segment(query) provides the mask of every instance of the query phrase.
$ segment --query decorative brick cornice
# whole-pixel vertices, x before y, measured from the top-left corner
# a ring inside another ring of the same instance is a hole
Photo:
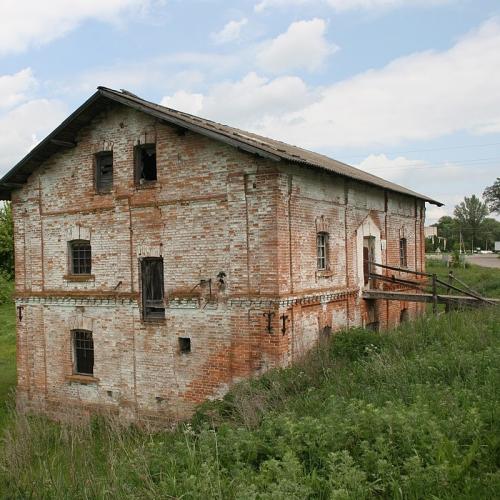
[[[350,297],[356,297],[360,291],[357,287],[342,290],[314,292],[300,295],[286,296],[269,296],[265,297],[251,296],[228,297],[221,299],[214,299],[209,301],[194,297],[170,299],[166,303],[166,309],[199,309],[214,310],[220,306],[231,307],[288,307],[296,305],[313,305],[345,300]],[[25,292],[17,293],[15,297],[16,305],[26,305],[35,304],[69,306],[90,306],[137,305],[139,297],[137,293],[123,293],[70,292],[52,292]]]

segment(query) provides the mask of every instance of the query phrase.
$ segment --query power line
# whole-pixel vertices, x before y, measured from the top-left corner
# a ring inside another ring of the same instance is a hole
[[[395,155],[400,154],[423,152],[437,151],[457,149],[463,149],[479,147],[488,147],[493,146],[500,145],[500,141],[495,143],[491,143],[468,145],[459,145],[444,147],[421,149],[410,150],[386,152],[385,154]],[[365,155],[355,155],[351,156],[347,156],[346,158],[362,158],[367,156]]]
[[[391,165],[376,167],[381,170],[392,169],[405,169],[410,168],[414,169],[431,168],[435,169],[448,168],[452,168],[455,166],[461,167],[465,167],[470,164],[473,166],[484,163],[500,161],[500,157],[492,157],[488,158],[482,158],[467,160],[449,160],[445,162],[441,163],[433,163],[435,164],[426,163],[420,160],[412,162],[407,163],[404,165]],[[493,166],[497,163],[492,163]],[[359,166],[356,168],[360,168]]]

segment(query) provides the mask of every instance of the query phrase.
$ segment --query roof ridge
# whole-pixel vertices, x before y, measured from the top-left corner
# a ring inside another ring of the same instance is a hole
[[[410,196],[441,206],[442,203],[392,182],[322,154],[275,139],[181,111],[149,101],[125,89],[120,91],[99,85],[96,92],[13,167],[0,181],[0,200],[6,198],[19,182],[25,182],[27,178],[41,162],[55,152],[63,143],[68,144],[67,136],[76,131],[81,123],[92,119],[92,113],[101,97],[112,100],[150,114],[159,119],[210,137],[246,151],[277,161],[282,160],[321,169],[384,189]]]

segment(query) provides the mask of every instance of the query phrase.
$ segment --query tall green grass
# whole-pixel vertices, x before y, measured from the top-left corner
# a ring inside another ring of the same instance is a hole
[[[6,415],[6,403],[11,392],[15,384],[16,374],[15,362],[16,358],[15,347],[15,312],[12,297],[13,283],[6,280],[0,273],[0,430],[2,427],[2,423]]]
[[[464,282],[485,297],[492,297],[490,298],[500,297],[500,269],[494,268],[487,268],[469,264],[465,269],[460,267],[454,268],[448,268],[444,262],[438,260],[428,259],[426,263],[426,271],[430,273],[436,273],[438,277],[447,282],[448,272],[451,270],[455,276]]]
[[[89,424],[58,425],[39,418],[12,414],[4,430],[0,455],[0,491],[4,498],[145,498],[340,499],[389,498],[480,499],[497,498],[500,490],[500,377],[499,308],[453,313],[436,317],[424,317],[385,334],[356,330],[339,333],[294,367],[272,371],[262,377],[237,385],[223,400],[204,404],[190,422],[170,431],[156,432],[124,427],[112,418],[96,419]]]

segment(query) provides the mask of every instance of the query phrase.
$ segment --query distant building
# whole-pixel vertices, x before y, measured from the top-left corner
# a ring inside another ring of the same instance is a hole
[[[222,396],[233,383],[275,367],[287,366],[333,331],[352,326],[390,327],[423,311],[426,305],[412,302],[363,299],[362,292],[371,287],[405,290],[404,286],[370,280],[370,273],[385,273],[371,262],[417,271],[425,270],[424,222],[426,201],[440,206],[440,202],[337,161],[303,149],[156,105],[124,91],[101,88],[0,180],[0,199],[12,199],[15,227],[17,333],[18,407],[58,418],[107,410],[126,420],[176,420],[188,416],[199,402]]]
[[[438,236],[437,229],[439,229],[435,226],[425,226],[424,229],[425,238],[433,238]]]

